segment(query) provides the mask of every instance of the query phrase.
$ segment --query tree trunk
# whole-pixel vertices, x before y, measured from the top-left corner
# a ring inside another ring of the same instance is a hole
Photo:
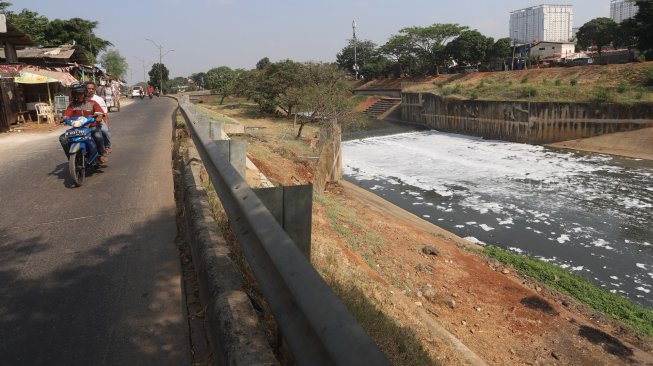
[[[300,124],[297,136],[296,137],[297,139],[301,138],[302,131],[304,126],[307,123],[300,123]]]

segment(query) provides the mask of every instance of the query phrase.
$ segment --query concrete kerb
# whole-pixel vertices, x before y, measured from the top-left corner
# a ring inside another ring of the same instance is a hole
[[[214,356],[214,363],[222,365],[279,365],[267,341],[263,330],[259,323],[254,309],[244,289],[240,273],[236,265],[229,257],[230,251],[218,225],[213,219],[209,207],[208,199],[200,180],[201,161],[195,148],[190,143],[184,159],[185,168],[183,174],[183,219],[185,226],[186,239],[190,244],[195,270],[200,288],[200,297],[205,310],[205,321],[207,325],[210,346]]]

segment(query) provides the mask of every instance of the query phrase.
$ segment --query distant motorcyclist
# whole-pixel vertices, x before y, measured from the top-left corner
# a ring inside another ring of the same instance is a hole
[[[156,87],[154,89],[154,93],[158,98],[160,94],[159,88],[157,87]]]
[[[95,116],[95,122],[86,126],[93,129],[92,135],[97,147],[100,157],[99,159],[101,163],[106,163],[108,160],[106,156],[107,153],[105,148],[103,135],[101,131],[102,117],[104,113],[100,105],[87,97],[88,92],[87,85],[76,83],[71,86],[71,101],[63,114],[64,119],[81,116],[86,117]],[[59,138],[60,144],[68,157],[69,149],[68,140],[63,133]]]
[[[152,98],[153,94],[153,88],[150,84],[147,89],[147,91],[149,98]]]

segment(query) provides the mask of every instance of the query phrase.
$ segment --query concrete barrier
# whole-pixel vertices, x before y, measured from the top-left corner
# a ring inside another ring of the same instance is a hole
[[[185,238],[190,245],[195,269],[200,289],[201,304],[206,307],[205,316],[214,365],[279,365],[260,325],[255,311],[243,287],[240,273],[237,266],[229,257],[230,251],[220,229],[213,219],[209,208],[208,199],[200,178],[201,159],[189,140],[189,146],[184,158],[183,183],[183,216],[185,227]]]

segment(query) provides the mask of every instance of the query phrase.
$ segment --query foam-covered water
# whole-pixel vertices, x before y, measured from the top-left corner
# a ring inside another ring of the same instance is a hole
[[[565,152],[539,146],[503,142],[430,131],[424,131],[343,142],[343,167],[346,178],[416,214],[473,242],[496,245],[519,253],[523,252],[557,264],[648,307],[653,307],[653,191],[653,163],[636,159],[617,158],[606,155]]]

